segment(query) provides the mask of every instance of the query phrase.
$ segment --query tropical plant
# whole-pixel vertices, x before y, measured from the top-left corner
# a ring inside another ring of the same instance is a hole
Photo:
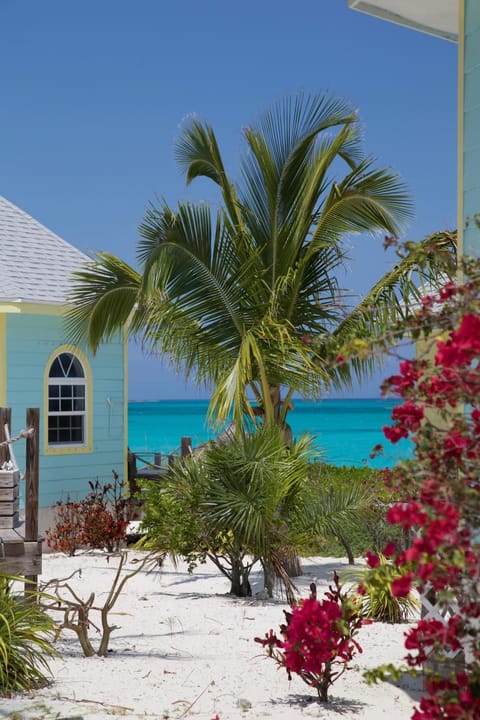
[[[290,557],[298,552],[308,551],[330,532],[348,531],[349,527],[358,526],[364,514],[368,514],[372,498],[371,491],[358,483],[346,488],[324,490],[321,484],[309,476],[312,453],[310,440],[304,436],[287,449],[280,427],[264,425],[253,434],[238,434],[221,446],[212,443],[201,453],[173,466],[171,477],[159,484],[149,482],[145,500],[143,526],[147,533],[147,547],[185,557],[192,566],[206,557],[210,558],[230,581],[232,594],[243,595],[250,593],[249,575],[254,563],[259,560],[263,566],[265,589],[272,595],[274,579],[278,576],[284,583],[291,598],[292,587],[285,570]]]
[[[357,493],[359,510],[356,518],[349,522],[343,518],[337,522],[336,527],[331,526],[318,546],[313,546],[310,554],[328,555],[337,557],[346,554],[349,564],[353,565],[356,557],[363,557],[368,550],[381,551],[387,543],[394,541],[399,548],[404,541],[401,530],[388,524],[385,517],[387,509],[396,498],[394,491],[385,484],[386,472],[367,467],[345,466],[337,466],[322,462],[311,462],[309,469],[310,479],[320,486],[327,502],[332,503],[334,498],[344,495]]]
[[[372,620],[391,623],[400,623],[417,614],[420,606],[418,599],[412,590],[404,596],[397,596],[392,593],[391,585],[402,576],[402,571],[382,553],[376,554],[367,551],[367,565],[354,568],[343,571],[342,576],[342,581],[356,582],[359,586],[359,593],[362,598],[362,615]]]
[[[387,510],[387,521],[409,532],[410,542],[405,549],[387,548],[400,575],[390,583],[392,595],[405,598],[414,587],[419,592],[428,612],[405,632],[405,661],[410,674],[424,676],[424,691],[411,717],[417,720],[435,720],[440,717],[473,720],[480,717],[480,643],[479,608],[480,546],[480,260],[471,258],[462,260],[461,270],[465,273],[465,283],[447,282],[437,295],[432,294],[424,298],[407,330],[424,341],[425,352],[400,363],[399,370],[384,383],[383,389],[402,400],[392,411],[392,423],[382,429],[392,444],[409,437],[415,446],[412,457],[397,464],[390,473],[390,483],[399,493],[398,500]],[[367,680],[395,678],[405,668],[387,665],[368,672]],[[371,567],[378,562],[372,554]]]
[[[56,654],[52,645],[55,632],[54,622],[40,607],[32,595],[27,599],[14,594],[13,587],[15,581],[24,582],[24,579],[0,573],[0,694],[6,695],[16,691],[27,691],[50,683],[48,659]]]
[[[68,322],[70,334],[75,341],[86,340],[92,349],[125,327],[156,353],[166,353],[186,375],[214,386],[209,417],[222,423],[233,415],[237,428],[258,415],[285,428],[293,392],[316,397],[326,387],[339,387],[370,372],[376,360],[365,357],[333,366],[325,357],[356,337],[380,333],[398,314],[405,314],[412,294],[417,298],[416,281],[420,275],[434,282],[451,264],[448,239],[438,237],[432,254],[432,241],[414,246],[350,313],[348,297],[337,279],[347,257],[343,241],[347,234],[385,232],[398,237],[410,215],[411,205],[399,176],[379,168],[362,151],[359,117],[348,103],[328,96],[300,94],[278,103],[256,123],[243,131],[246,149],[241,161],[240,180],[237,184],[227,174],[213,128],[194,117],[183,130],[175,151],[188,183],[199,177],[209,178],[219,188],[222,203],[216,215],[206,204],[179,203],[175,210],[165,202],[150,206],[141,225],[138,249],[139,272],[109,253],[100,253],[76,276]]]
[[[350,564],[354,564],[354,558],[350,539],[355,532],[362,531],[366,532],[368,523],[373,516],[372,507],[374,500],[374,490],[354,477],[349,483],[331,483],[324,477],[315,477],[310,475],[308,483],[304,485],[302,508],[292,519],[297,532],[303,533],[307,545],[301,549],[306,554],[311,554],[312,547],[317,551],[321,551],[322,546],[333,538],[337,538],[344,550]]]
[[[82,500],[57,501],[54,507],[54,524],[46,530],[46,537],[47,545],[54,551],[58,551],[73,556],[77,550],[86,548],[106,550],[110,552],[117,551],[122,543],[126,542],[128,525],[127,516],[129,502],[122,493],[123,485],[116,472],[113,470],[113,482],[101,484],[98,479],[94,482],[89,481],[90,490]]]
[[[356,652],[363,650],[355,638],[362,626],[362,616],[358,596],[350,595],[344,591],[335,572],[334,579],[322,601],[317,599],[316,583],[310,585],[311,592],[309,598],[300,600],[299,604],[292,607],[292,612],[285,612],[286,622],[280,626],[281,639],[271,630],[262,638],[254,639],[267,649],[267,655],[275,660],[279,666],[286,668],[288,679],[295,673],[306,683],[317,690],[319,701],[328,702],[328,692],[330,687],[347,669]]]
[[[262,426],[255,434],[239,433],[221,446],[211,442],[202,452],[174,465],[170,477],[160,485],[148,483],[142,525],[148,535],[145,546],[188,558],[192,567],[207,556],[231,582],[231,593],[242,596],[251,594],[249,579],[251,569],[258,560],[262,563],[265,574],[265,583],[271,594],[274,574],[280,575],[289,588],[289,581],[283,569],[281,551],[285,554],[294,549],[294,539],[290,533],[288,519],[293,512],[308,473],[308,460],[312,452],[310,439],[302,438],[289,449],[285,446],[282,431],[274,426]]]

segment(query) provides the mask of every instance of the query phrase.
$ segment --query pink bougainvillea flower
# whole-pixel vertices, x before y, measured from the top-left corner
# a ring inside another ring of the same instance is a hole
[[[412,572],[409,572],[404,575],[392,581],[391,586],[391,592],[394,597],[407,597],[410,592],[412,588],[413,577],[414,577]]]
[[[396,552],[396,544],[393,542],[389,542],[385,547],[382,552],[383,555],[387,558],[389,558],[393,556]]]
[[[367,551],[366,556],[366,560],[367,564],[370,568],[374,568],[378,567],[380,563],[380,559],[378,555],[369,551]]]

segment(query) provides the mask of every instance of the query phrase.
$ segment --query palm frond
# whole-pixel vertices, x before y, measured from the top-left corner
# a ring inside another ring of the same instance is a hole
[[[372,170],[372,160],[366,160],[349,173],[341,183],[334,183],[324,204],[313,234],[309,252],[314,253],[318,247],[336,240],[347,233],[357,232],[364,233],[387,232],[395,237],[400,236],[412,214],[412,203],[403,184],[397,176],[385,170]]]
[[[432,234],[418,243],[410,243],[408,253],[400,259],[398,263],[383,276],[332,333],[332,340],[340,345],[353,338],[371,340],[376,337],[380,344],[384,340],[378,332],[379,327],[385,328],[387,332],[400,320],[408,317],[418,308],[421,297],[445,284],[446,279],[452,278],[456,271],[456,233],[444,232]]]
[[[295,526],[299,531],[306,530],[320,538],[325,536],[348,535],[348,528],[357,526],[362,520],[369,516],[371,503],[373,499],[372,491],[357,481],[346,486],[331,486],[325,487],[317,483],[308,485],[306,489],[309,499],[307,506],[302,508],[302,515],[295,518]]]
[[[186,174],[187,184],[197,177],[208,177],[220,187],[226,207],[234,226],[241,228],[242,224],[242,217],[238,207],[239,204],[235,187],[229,179],[225,170],[214,131],[208,124],[202,124],[198,118],[193,118],[189,124],[185,127],[176,145],[175,153],[177,161],[180,167]]]
[[[121,331],[128,324],[132,332],[138,332],[142,326],[144,309],[140,295],[141,275],[118,257],[105,252],[95,255],[91,262],[86,264],[85,269],[74,273],[74,284],[68,300],[69,306],[66,316],[66,331],[69,341],[76,344],[87,342],[92,351],[96,351],[101,342],[108,340]]]

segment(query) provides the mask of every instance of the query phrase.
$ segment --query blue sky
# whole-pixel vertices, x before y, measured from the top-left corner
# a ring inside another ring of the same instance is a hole
[[[148,201],[163,195],[171,205],[186,199],[217,201],[212,188],[202,181],[187,188],[174,162],[173,145],[183,119],[194,113],[213,124],[229,171],[236,176],[243,127],[251,123],[262,109],[287,93],[328,91],[348,99],[358,108],[364,126],[366,147],[382,167],[391,167],[403,176],[415,201],[415,217],[407,237],[417,239],[435,230],[456,226],[456,45],[348,10],[346,0],[302,0],[295,4],[281,0],[243,0],[242,4],[217,0],[170,2],[159,0],[0,0],[0,193],[83,251],[109,250],[134,263],[138,227]],[[137,347],[130,351],[130,400],[205,397],[155,358],[144,358]],[[366,291],[392,263],[377,240],[353,238],[352,261],[345,285],[361,293]],[[358,396],[378,395],[378,378],[353,392]]]

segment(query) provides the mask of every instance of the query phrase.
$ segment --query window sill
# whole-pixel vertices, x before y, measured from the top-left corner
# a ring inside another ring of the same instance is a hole
[[[74,455],[79,454],[85,454],[92,453],[93,449],[91,445],[66,445],[50,446],[46,446],[44,449],[44,455],[65,455],[70,454]]]

